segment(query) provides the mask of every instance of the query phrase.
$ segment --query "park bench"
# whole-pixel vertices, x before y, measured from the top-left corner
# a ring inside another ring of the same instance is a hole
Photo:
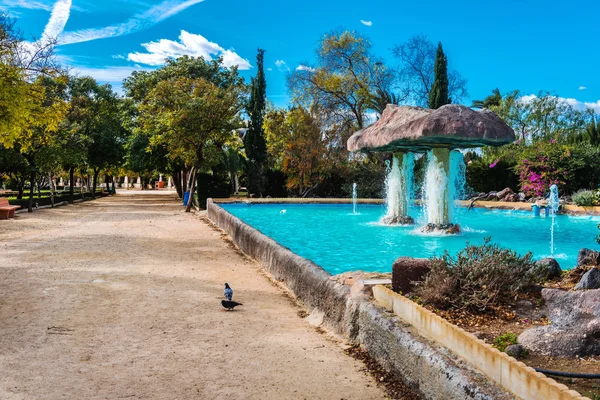
[[[15,209],[16,210],[20,208],[20,206],[14,206],[10,205],[7,198],[3,197],[1,198],[0,199],[0,219],[8,219],[14,217],[15,213]]]

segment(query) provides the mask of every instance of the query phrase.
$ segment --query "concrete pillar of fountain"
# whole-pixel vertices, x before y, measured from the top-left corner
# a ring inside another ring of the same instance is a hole
[[[452,215],[453,200],[450,185],[455,183],[451,182],[450,159],[450,149],[446,148],[434,148],[428,153],[429,158],[426,175],[425,187],[425,202],[427,210],[427,225],[423,230],[428,231],[441,230],[450,233],[455,233],[460,230],[459,226],[452,223],[451,219]]]

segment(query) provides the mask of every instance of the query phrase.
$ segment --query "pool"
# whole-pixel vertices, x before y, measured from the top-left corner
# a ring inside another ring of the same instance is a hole
[[[233,203],[220,205],[229,212],[299,255],[313,261],[333,275],[354,270],[390,272],[393,261],[399,256],[426,257],[442,255],[445,249],[454,254],[464,247],[466,243],[481,244],[484,238],[491,236],[492,241],[523,254],[531,251],[536,259],[550,256],[551,218],[534,217],[532,212],[496,210],[458,208],[455,212],[455,221],[461,225],[463,232],[458,235],[434,235],[421,233],[417,227],[424,225],[422,209],[418,208],[412,214],[418,222],[416,227],[387,226],[377,223],[386,210],[383,205],[358,205],[358,214],[352,214],[352,204],[256,204]],[[576,263],[577,253],[581,247],[596,249],[600,247],[595,241],[600,217],[592,216],[574,216],[558,215],[555,224],[555,248],[554,255],[563,269],[571,269]]]

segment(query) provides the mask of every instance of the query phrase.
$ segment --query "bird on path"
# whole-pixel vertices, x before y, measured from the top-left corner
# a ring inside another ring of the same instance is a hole
[[[222,300],[221,303],[224,308],[228,309],[228,311],[233,310],[234,308],[234,307],[243,305],[244,304],[240,303],[234,301]]]
[[[231,301],[232,299],[233,294],[233,290],[231,288],[228,283],[225,283],[224,296],[226,300]]]

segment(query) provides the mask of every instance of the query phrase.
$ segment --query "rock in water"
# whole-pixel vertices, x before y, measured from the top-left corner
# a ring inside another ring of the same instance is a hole
[[[559,264],[553,257],[548,257],[543,259],[538,260],[536,263],[543,268],[547,273],[547,279],[555,279],[561,277],[562,271]]]
[[[574,288],[574,290],[600,289],[600,270],[597,268],[592,268],[584,274],[578,283]]]
[[[578,356],[583,357],[600,355],[600,289],[572,292],[555,289],[542,289],[542,296],[546,304],[551,325],[541,326],[527,330],[519,336],[518,342],[526,348],[531,353],[557,357],[571,357]]]
[[[414,282],[423,281],[430,270],[430,260],[425,258],[399,257],[394,262],[392,268],[392,289],[393,291],[406,293],[410,291]]]
[[[595,266],[600,265],[600,252],[585,248],[581,248],[578,254],[577,262],[577,266],[593,265]]]

